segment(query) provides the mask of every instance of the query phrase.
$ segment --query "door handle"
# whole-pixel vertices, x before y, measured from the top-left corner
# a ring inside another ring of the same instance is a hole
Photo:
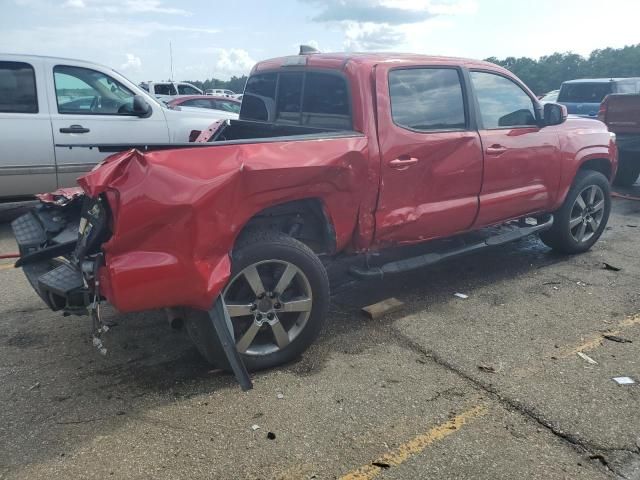
[[[420,159],[413,157],[400,157],[402,158],[397,158],[389,162],[389,167],[397,169],[404,169],[411,166],[416,165]]]
[[[486,152],[489,155],[499,155],[506,152],[507,148],[503,146],[498,144],[494,144],[489,147],[487,147]]]
[[[69,127],[61,128],[59,129],[60,133],[86,133],[90,132],[90,129],[82,127],[81,125],[72,125]]]

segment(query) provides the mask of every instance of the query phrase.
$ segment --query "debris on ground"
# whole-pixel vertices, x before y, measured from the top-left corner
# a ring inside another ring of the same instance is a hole
[[[620,385],[629,385],[637,383],[631,378],[627,376],[622,376],[620,377],[613,377],[613,380]]]
[[[281,393],[277,393],[276,397],[278,398],[276,399],[284,399],[284,394]]]
[[[603,262],[603,268],[607,270],[616,271],[616,272],[621,270],[621,267],[618,267],[610,264],[606,262]]]
[[[251,429],[254,431],[258,431],[256,430],[260,429],[260,426],[256,424],[255,424],[251,426]]]
[[[455,296],[462,299],[467,299],[468,297],[468,295],[461,293],[455,293],[454,296]]]
[[[382,301],[362,308],[362,311],[371,319],[376,319],[404,305],[404,303],[397,299],[393,297],[387,299]]]
[[[497,372],[496,368],[490,365],[483,364],[479,364],[481,365],[478,365],[478,369],[485,372],[491,373],[495,373]]]
[[[28,388],[28,391],[31,391],[40,387],[40,382],[36,382],[35,384]]]
[[[274,440],[276,437],[275,433],[274,433],[270,431],[267,434],[267,439],[272,440]]]
[[[603,338],[604,338],[611,341],[619,343],[633,343],[632,340],[627,339],[616,335],[604,334],[603,333]]]
[[[579,286],[586,287],[587,285],[586,283],[581,281],[577,281],[576,284]]]
[[[583,352],[577,352],[577,355],[584,360],[593,365],[597,365],[597,362]]]

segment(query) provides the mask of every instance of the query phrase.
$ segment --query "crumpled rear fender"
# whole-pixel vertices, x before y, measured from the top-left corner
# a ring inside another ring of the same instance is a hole
[[[105,265],[100,272],[102,294],[121,311],[134,311],[173,306],[188,306],[208,310],[230,276],[230,255],[237,235],[253,216],[266,208],[286,202],[306,198],[320,198],[336,233],[336,245],[339,250],[348,245],[355,236],[371,236],[374,196],[367,194],[375,168],[370,168],[366,136],[355,136],[317,140],[226,145],[147,152],[133,150],[110,157],[102,166],[80,178],[79,183],[90,196],[106,193],[113,214],[112,237],[103,246]]]

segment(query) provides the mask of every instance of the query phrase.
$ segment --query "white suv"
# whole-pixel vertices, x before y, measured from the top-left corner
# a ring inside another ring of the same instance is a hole
[[[227,89],[208,89],[206,90],[205,91],[205,95],[210,95],[228,97],[232,97],[236,94],[232,91]]]
[[[188,142],[192,131],[205,129],[217,119],[237,118],[237,114],[207,109],[171,110],[111,68],[83,61],[50,57],[0,54],[0,201],[75,185],[76,178],[109,155],[94,148],[69,148],[61,145],[93,145],[108,144],[141,145],[149,143],[167,143]]]
[[[191,84],[186,82],[176,82],[172,81],[160,82],[141,82],[140,87],[152,95],[162,100],[168,100],[174,97],[196,95],[203,95],[203,91]]]

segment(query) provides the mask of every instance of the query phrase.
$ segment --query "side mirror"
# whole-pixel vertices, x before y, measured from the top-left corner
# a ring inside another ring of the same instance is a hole
[[[555,103],[545,103],[543,111],[543,115],[544,125],[547,126],[559,125],[566,121],[568,115],[567,108],[563,105]]]
[[[133,111],[134,115],[139,116],[137,117],[145,118],[151,115],[152,111],[152,107],[149,105],[144,97],[140,95],[135,95],[133,99]]]

